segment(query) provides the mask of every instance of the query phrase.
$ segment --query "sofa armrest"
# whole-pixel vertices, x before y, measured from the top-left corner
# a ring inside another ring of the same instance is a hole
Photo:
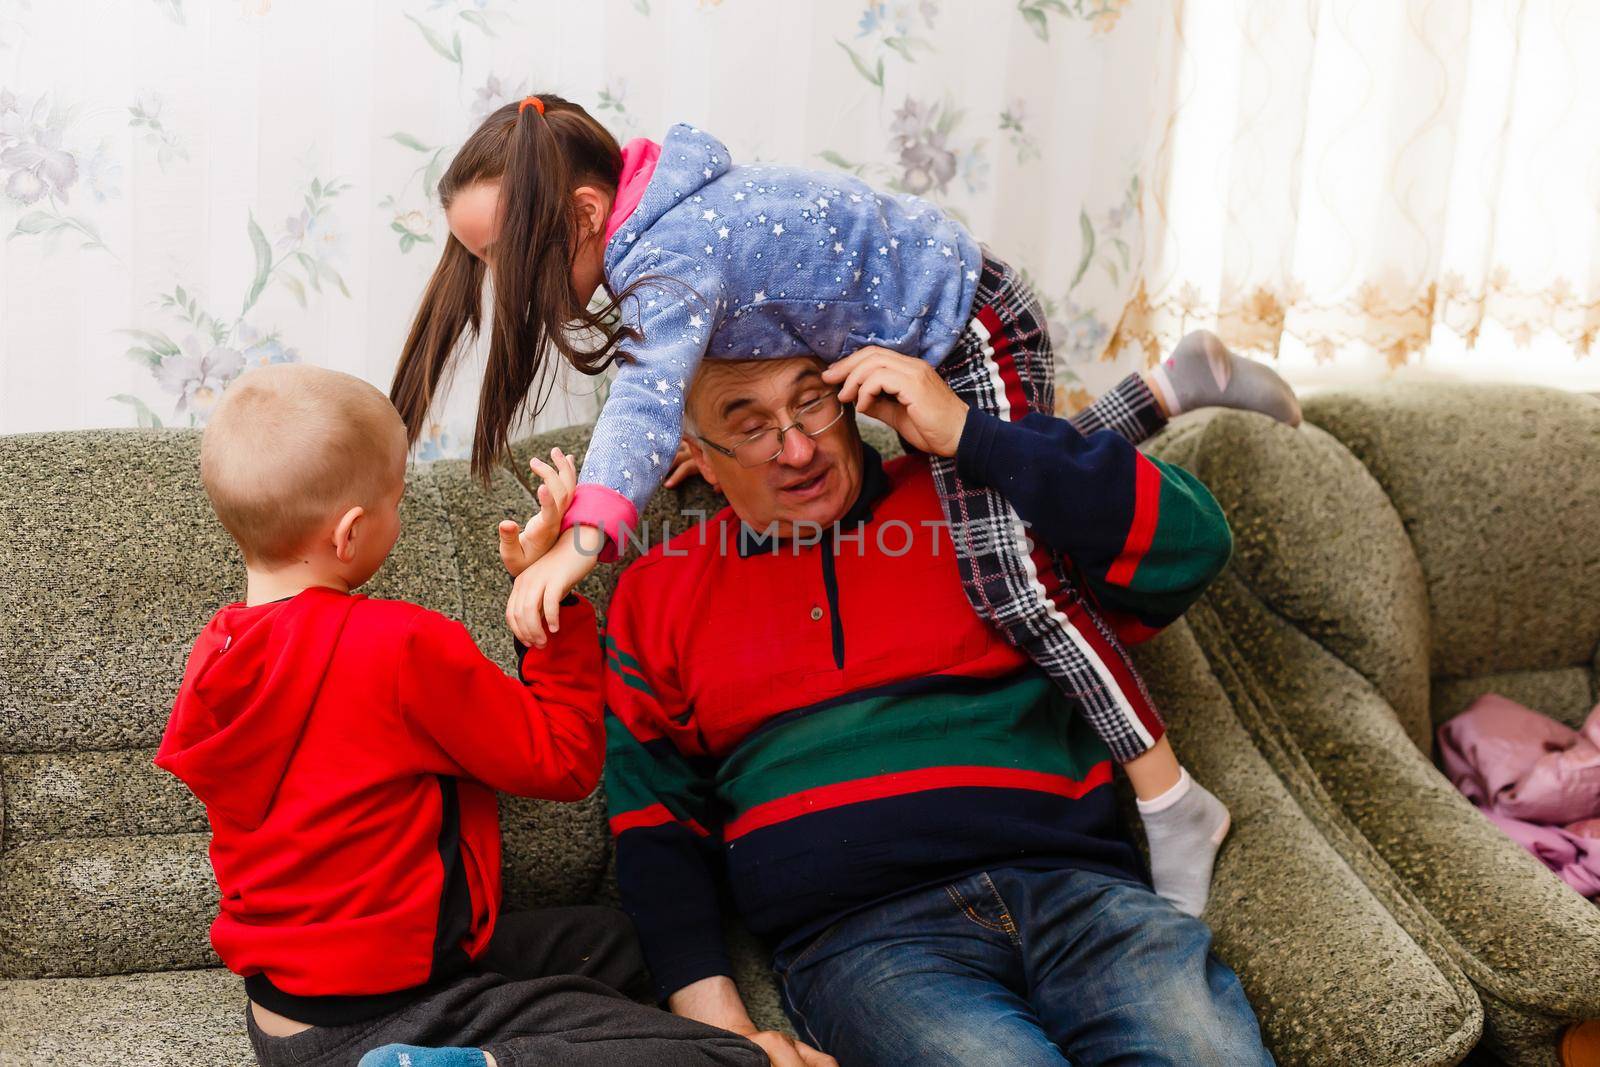
[[[1168,723],[1174,746],[1190,771],[1230,807],[1234,826],[1219,856],[1206,919],[1213,928],[1217,954],[1236,970],[1258,1015],[1269,1048],[1280,1062],[1299,1064],[1452,1064],[1477,1042],[1482,1026],[1481,1006],[1468,981],[1439,947],[1408,933],[1295,802],[1240,724],[1228,690],[1214,672],[1190,628],[1181,622],[1135,652],[1136,661]]]
[[[1227,667],[1236,704],[1252,737],[1295,798],[1364,877],[1373,892],[1419,942],[1442,945],[1484,998],[1488,1046],[1514,1063],[1552,1063],[1560,1032],[1573,1021],[1600,1017],[1600,910],[1569,888],[1474,810],[1411,742],[1389,705],[1361,674],[1261,603],[1236,575],[1225,574],[1193,616],[1208,656]]]

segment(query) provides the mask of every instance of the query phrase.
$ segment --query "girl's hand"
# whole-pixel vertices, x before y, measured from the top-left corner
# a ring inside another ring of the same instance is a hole
[[[665,488],[674,488],[692,477],[701,476],[698,464],[686,440],[681,438],[673,461],[671,470],[663,484]]]
[[[513,520],[503,520],[498,527],[500,559],[512,577],[516,577],[548,552],[555,543],[560,533],[561,522],[574,494],[577,481],[577,471],[574,461],[557,447],[551,450],[551,461],[548,465],[536,457],[530,459],[530,467],[542,481],[536,493],[540,508],[521,531]]]
[[[547,641],[546,630],[553,634],[559,630],[559,602],[596,567],[605,536],[595,527],[574,526],[561,534],[553,547],[517,576],[506,609],[506,622],[519,641],[528,646],[543,648]]]
[[[935,368],[923,360],[876,346],[868,346],[827,367],[822,373],[823,380],[839,386],[839,400],[854,404],[858,412],[886,423],[911,445],[923,452],[946,457],[955,457],[970,406],[951,389]]]

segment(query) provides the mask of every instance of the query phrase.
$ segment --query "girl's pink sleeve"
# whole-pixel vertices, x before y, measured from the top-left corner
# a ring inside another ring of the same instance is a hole
[[[633,503],[616,490],[597,483],[585,483],[578,485],[561,525],[563,531],[577,525],[596,527],[604,533],[607,539],[599,554],[600,562],[611,562],[617,559],[625,536],[635,529],[638,519],[637,510]]]

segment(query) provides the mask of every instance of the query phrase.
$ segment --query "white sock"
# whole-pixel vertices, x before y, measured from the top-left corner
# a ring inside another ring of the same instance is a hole
[[[1156,798],[1136,801],[1149,845],[1153,888],[1157,894],[1188,915],[1199,916],[1207,903],[1215,857],[1231,825],[1230,815],[1225,805],[1190,776],[1186,769],[1180,768],[1180,781]]]

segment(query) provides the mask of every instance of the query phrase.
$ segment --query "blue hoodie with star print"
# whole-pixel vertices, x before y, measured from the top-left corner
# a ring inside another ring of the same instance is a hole
[[[703,131],[681,123],[670,128],[638,205],[617,226],[604,251],[605,278],[615,292],[649,278],[622,306],[623,321],[639,330],[641,339],[620,345],[621,363],[586,453],[577,494],[563,524],[597,524],[609,534],[608,557],[666,475],[681,433],[686,390],[702,358],[782,358],[810,354],[830,363],[872,344],[940,363],[968,322],[982,262],[980,246],[962,226],[925,199],[881,193],[850,174],[765,164],[734,165],[725,144]]]

